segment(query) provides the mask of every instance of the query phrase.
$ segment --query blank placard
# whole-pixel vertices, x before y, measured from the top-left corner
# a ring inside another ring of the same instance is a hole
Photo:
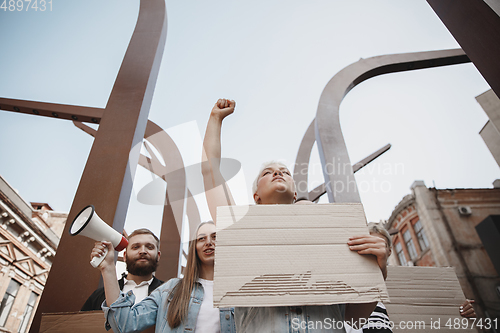
[[[214,286],[214,306],[223,307],[315,305],[323,305],[343,303],[362,303],[388,300],[386,287],[375,257],[371,255],[361,255],[350,250],[347,243],[350,236],[369,234],[362,204],[319,204],[317,205],[266,205],[219,207],[217,213],[217,238]]]

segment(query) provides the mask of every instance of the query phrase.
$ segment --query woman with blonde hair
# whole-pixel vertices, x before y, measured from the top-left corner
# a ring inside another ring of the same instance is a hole
[[[110,242],[96,242],[90,257],[102,256],[104,247],[108,248],[108,254],[99,267],[103,278],[107,303],[102,306],[105,316],[107,329],[111,328],[116,332],[139,332],[151,326],[156,325],[155,332],[182,332],[186,331],[214,333],[235,333],[234,309],[219,309],[213,307],[213,285],[215,240],[216,236],[214,221],[201,223],[196,232],[196,238],[190,242],[187,262],[183,279],[175,278],[171,279],[159,287],[143,300],[134,305],[135,299],[133,292],[124,293],[120,292],[116,277],[116,269],[114,263],[114,251]]]

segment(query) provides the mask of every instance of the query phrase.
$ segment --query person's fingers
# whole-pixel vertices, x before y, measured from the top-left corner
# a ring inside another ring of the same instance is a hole
[[[221,109],[230,108],[228,107],[233,107],[235,106],[235,102],[234,100],[224,99],[219,99],[216,103],[214,107],[216,106],[217,108]]]
[[[92,251],[100,252],[104,251],[104,249],[108,246],[104,243],[106,242],[95,242],[94,247]],[[107,242],[108,243],[110,244],[111,243]]]
[[[367,239],[358,239],[356,240],[349,241],[346,243],[350,246],[354,246],[365,245],[380,248],[385,248],[385,242],[381,241],[381,242],[375,240]]]
[[[358,245],[349,245],[349,249],[355,251],[365,250],[367,247],[367,245],[365,244],[362,244]]]
[[[467,318],[475,318],[476,316],[475,312],[473,311],[471,311],[466,313],[464,312],[465,313],[460,313],[461,316]]]
[[[366,249],[362,250],[358,250],[358,252],[357,250],[358,254],[373,254],[373,255],[375,254],[373,250],[374,249]]]
[[[90,256],[91,260],[95,257],[100,257],[102,256],[104,252],[100,249],[98,248],[94,248],[92,251]]]
[[[100,248],[98,248],[94,249],[91,253],[91,257],[100,257],[104,254],[104,250]]]
[[[356,235],[349,237],[350,240],[354,240],[355,239],[368,237],[369,235],[364,234],[362,235]]]
[[[359,245],[355,246],[351,246],[348,248],[352,251],[355,251],[359,254],[372,254],[378,257],[384,256],[385,254],[385,250],[377,247],[373,247],[364,245]]]
[[[379,237],[371,236],[367,235],[363,235],[361,236],[354,236],[349,238],[348,243],[350,246],[351,244],[353,245],[365,243],[381,243],[379,244],[385,243],[385,241]]]
[[[108,247],[108,248],[112,247],[112,243],[108,241],[102,241],[102,243],[104,247]]]
[[[385,252],[385,246],[384,248],[383,244],[369,243],[361,243],[363,244],[350,245],[349,243],[349,248],[352,250],[361,250],[370,248],[378,250],[384,250]]]
[[[463,316],[467,317],[475,313],[474,309],[467,309],[469,310],[465,310],[460,314]]]
[[[374,255],[378,257],[381,257],[385,255],[384,251],[382,251],[379,249],[369,248],[365,248],[367,249],[357,250],[358,254],[370,254]]]
[[[475,311],[472,305],[476,301],[466,299],[464,303],[460,306],[460,315],[464,317],[471,318],[475,318],[476,316]]]
[[[106,251],[105,253],[106,247],[109,253],[110,250],[113,250],[113,246],[111,242],[107,241],[103,241],[101,242],[95,242],[94,247],[91,252],[90,256],[91,260],[95,257],[102,257],[106,255]]]

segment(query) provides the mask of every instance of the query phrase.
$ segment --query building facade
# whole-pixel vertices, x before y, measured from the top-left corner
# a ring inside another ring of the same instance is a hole
[[[67,214],[55,212],[46,203],[36,203],[30,204],[23,200],[15,190],[0,176],[0,313],[0,332],[12,332],[23,333],[28,331],[46,281],[67,216]]]
[[[427,188],[423,181],[415,181],[411,188],[412,193],[404,197],[395,209],[385,226],[392,233],[393,247],[393,254],[390,258],[390,265],[429,266],[450,266],[455,267],[456,273],[466,297],[475,300],[478,314],[482,317],[500,318],[500,278],[474,227],[491,215],[500,215],[500,185],[498,181],[494,183],[496,187],[488,189],[443,189]]]

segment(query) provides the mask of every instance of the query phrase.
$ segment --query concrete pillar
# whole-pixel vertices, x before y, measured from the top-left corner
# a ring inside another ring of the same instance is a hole
[[[487,115],[489,120],[482,129],[479,133],[493,156],[498,165],[500,166],[500,100],[496,94],[491,90],[489,90],[484,93],[476,97],[477,102],[479,103]]]
[[[22,315],[23,315],[28,302],[31,291],[29,287],[30,284],[28,280],[21,285],[19,289],[13,305],[8,319],[6,323],[6,327],[10,328],[13,332],[17,332],[20,324]]]
[[[8,266],[3,266],[0,272],[0,300],[3,299],[4,294],[7,288],[11,278],[9,275],[10,271],[10,267]]]
[[[415,198],[417,212],[421,222],[429,241],[434,260],[437,266],[451,266],[446,254],[445,249],[451,247],[451,241],[447,235],[447,231],[443,226],[440,213],[436,204],[434,196],[425,185],[424,181],[415,181],[410,188],[412,191]]]

